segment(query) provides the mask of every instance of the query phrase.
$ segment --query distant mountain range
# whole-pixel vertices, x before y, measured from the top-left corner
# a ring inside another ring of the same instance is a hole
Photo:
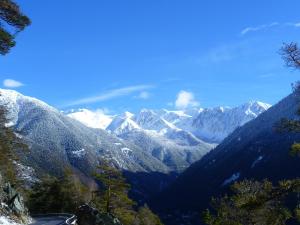
[[[272,181],[299,177],[300,161],[299,157],[290,157],[289,152],[290,146],[295,142],[299,142],[300,138],[300,133],[281,133],[276,130],[275,126],[282,118],[299,119],[297,112],[300,106],[299,101],[300,97],[295,93],[293,93],[266,111],[260,114],[257,118],[238,128],[231,134],[219,145],[200,160],[193,164],[176,179],[176,181],[154,200],[152,206],[155,206],[159,212],[165,212],[169,219],[169,224],[198,224],[200,216],[199,213],[209,207],[209,202],[213,196],[218,196],[228,190],[228,188],[233,182],[245,179],[252,179],[261,180],[266,178]]]
[[[196,137],[209,143],[219,143],[233,131],[238,127],[243,125],[271,107],[271,105],[257,101],[251,101],[236,107],[195,108],[184,110],[172,111],[164,109],[158,110],[143,109],[136,114],[125,112],[120,115],[108,115],[100,110],[93,111],[86,109],[80,109],[74,112],[67,113],[68,116],[77,120],[90,127],[104,129],[112,132],[118,135],[139,129],[146,130],[151,130],[163,135],[173,130],[188,132]]]
[[[0,104],[8,108],[9,126],[13,127],[18,136],[22,137],[29,147],[29,152],[19,152],[21,165],[29,171],[23,171],[31,176],[49,173],[56,175],[61,174],[66,166],[70,166],[83,176],[89,177],[100,161],[107,158],[112,164],[124,170],[139,196],[136,198],[147,198],[166,187],[178,174],[200,159],[220,143],[223,139],[237,128],[252,120],[268,109],[270,105],[259,102],[250,102],[237,107],[219,107],[208,109],[191,109],[182,111],[158,110],[144,109],[135,114],[125,112],[120,115],[107,115],[101,111],[93,111],[82,109],[68,113],[62,112],[37,99],[25,96],[15,91],[0,89]]]
[[[75,112],[67,113],[68,116],[77,120],[90,127],[103,129],[142,148],[148,153],[158,159],[174,171],[182,171],[192,163],[198,160],[224,139],[228,135],[234,130],[255,118],[261,113],[267,110],[271,105],[256,101],[252,101],[237,107],[220,107],[204,109],[202,108],[177,111],[172,111],[164,109],[158,110],[143,109],[136,114],[125,112],[120,115],[107,115],[100,111],[91,111],[87,109],[81,109]]]

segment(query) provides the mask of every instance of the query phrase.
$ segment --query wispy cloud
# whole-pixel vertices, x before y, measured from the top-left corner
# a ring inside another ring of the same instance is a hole
[[[254,32],[265,30],[270,29],[268,28],[279,27],[291,27],[300,28],[300,22],[293,23],[287,22],[288,23],[284,23],[272,22],[274,23],[267,24],[257,25],[259,26],[248,27],[244,28],[240,33],[241,36],[243,36],[249,33]]]
[[[228,62],[241,57],[241,55],[248,54],[249,50],[251,50],[250,46],[250,42],[248,39],[244,39],[237,42],[234,42],[225,44],[212,48],[206,52],[204,53],[199,57],[195,59],[195,63],[201,64],[205,66],[211,64],[211,63],[216,64],[222,63],[224,62]]]
[[[180,109],[184,109],[190,107],[194,107],[199,105],[199,102],[196,101],[193,93],[187,91],[181,90],[177,95],[177,100],[176,98],[175,104],[176,108]]]
[[[10,79],[5,79],[3,82],[3,86],[7,88],[17,88],[25,85],[21,82],[16,80]]]
[[[150,93],[146,91],[143,91],[139,93],[140,94],[134,97],[137,99],[143,99],[144,100],[149,99],[151,94]]]
[[[272,22],[274,23],[260,25],[258,26],[251,27],[247,27],[242,30],[240,34],[243,35],[241,36],[248,34],[246,33],[254,32],[267,29],[273,27],[281,25],[277,22]]]
[[[115,89],[113,89],[98,95],[84,98],[79,99],[69,103],[65,106],[72,106],[86,104],[104,101],[119,97],[129,95],[136,92],[143,91],[153,88],[155,87],[151,85],[137,85],[135,86],[129,86],[121,88]]]

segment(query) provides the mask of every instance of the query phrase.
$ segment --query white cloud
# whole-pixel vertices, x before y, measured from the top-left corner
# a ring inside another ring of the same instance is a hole
[[[193,93],[182,90],[178,93],[177,98],[175,102],[175,104],[176,108],[181,109],[185,109],[185,108],[198,106],[199,104],[195,99]]]
[[[263,30],[276,26],[277,26],[281,25],[277,22],[272,22],[274,23],[260,25],[258,26],[252,27],[248,27],[242,30],[241,33],[242,36],[248,34],[246,33],[253,32]]]
[[[89,109],[80,109],[76,111],[68,114],[66,114],[70,117],[79,121],[89,127],[96,128],[104,129],[110,124],[114,117],[113,115],[109,115],[109,110],[105,109],[87,110]]]
[[[7,88],[17,88],[23,86],[24,84],[19,81],[18,81],[11,79],[5,79],[3,82],[3,86]]]
[[[85,98],[79,99],[68,104],[67,105],[67,106],[71,106],[85,104],[99,102],[105,101],[111,99],[118,97],[125,96],[131,94],[135,92],[142,91],[153,88],[153,86],[149,85],[138,85],[134,86],[130,86],[117,89],[113,89],[99,95],[89,97]]]
[[[255,32],[268,29],[274,27],[278,26],[285,27],[291,27],[300,28],[300,22],[292,23],[282,23],[275,22],[268,24],[264,24],[252,27],[248,27],[244,29],[240,32],[241,36],[243,36],[251,32]]]
[[[150,98],[150,93],[146,91],[141,91],[143,92],[140,92],[138,96],[135,96],[135,98],[140,99],[144,99],[145,100]]]

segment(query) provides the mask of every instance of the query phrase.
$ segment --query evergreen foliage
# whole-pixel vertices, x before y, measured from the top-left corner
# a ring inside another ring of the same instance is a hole
[[[105,161],[99,165],[95,178],[99,181],[101,186],[99,191],[96,194],[92,202],[103,212],[111,213],[117,217],[124,225],[160,225],[162,224],[157,216],[146,206],[140,207],[137,212],[135,209],[136,203],[128,197],[128,193],[130,189],[130,185],[126,181],[121,171],[115,168]]]
[[[213,213],[208,210],[203,215],[204,222],[209,225],[284,225],[288,221],[294,220],[295,222],[299,217],[299,205],[294,204],[294,210],[290,210],[291,206],[286,203],[291,196],[293,198],[300,193],[300,179],[295,179],[293,180],[287,180],[279,182],[278,186],[273,186],[272,183],[266,180],[262,182],[246,180],[240,182],[236,182],[231,188],[232,190],[232,195],[227,197],[227,195],[222,198],[216,198],[212,200]]]
[[[8,53],[10,49],[10,48],[14,47],[16,43],[15,41],[15,37],[17,33],[25,29],[26,26],[30,25],[30,19],[21,12],[19,7],[14,1],[10,0],[0,0],[0,54],[4,55]],[[12,28],[10,27],[14,28],[14,33],[8,31],[7,27]]]
[[[146,204],[145,206],[139,208],[138,212],[133,223],[133,225],[163,225],[158,216],[153,213]]]
[[[35,184],[31,191],[29,195],[28,204],[31,213],[74,213],[79,206],[85,203],[88,199],[88,191],[87,189],[70,169],[66,169],[63,177],[61,179],[49,176],[42,178],[41,182]]]
[[[16,150],[19,149],[27,149],[27,145],[23,144],[21,139],[17,137],[12,128],[8,126],[7,111],[5,107],[6,106],[0,106],[0,172],[6,181],[9,181],[13,186],[17,185],[18,186],[20,182],[17,178],[16,163],[18,159],[16,155]]]
[[[232,191],[232,195],[213,199],[212,203],[213,213],[208,210],[203,213],[203,219],[206,224],[211,225],[285,225],[287,221],[300,222],[300,204],[299,200],[300,188],[300,179],[280,181],[277,186],[273,186],[272,183],[266,180],[262,182],[245,180],[240,182],[237,182],[231,187]],[[300,69],[300,50],[297,43],[291,42],[293,43],[286,44],[280,49],[280,53],[287,66],[296,69]],[[284,132],[300,132],[300,120],[283,118],[279,123],[275,125],[277,131]],[[290,155],[295,156],[300,156],[300,143],[295,143],[291,146]],[[300,93],[300,82],[296,82],[293,86],[294,94],[299,95]],[[300,107],[296,114],[300,115]],[[291,199],[295,200],[293,205]]]
[[[126,183],[126,181],[121,171],[117,169],[112,166],[110,166],[108,162],[104,162],[99,165],[97,169],[97,173],[95,174],[95,178],[99,181],[101,186],[100,191],[97,192],[97,201],[95,201],[95,205],[97,205],[100,210],[107,213],[111,213],[118,217],[123,224],[128,225],[132,224],[134,220],[135,216],[135,212],[133,209],[135,202],[128,197],[128,193],[130,189],[130,185]]]

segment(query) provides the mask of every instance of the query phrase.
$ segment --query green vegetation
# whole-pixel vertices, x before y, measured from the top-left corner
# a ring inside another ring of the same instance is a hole
[[[16,150],[19,149],[25,149],[28,147],[22,143],[22,142],[16,135],[13,131],[11,127],[7,126],[8,122],[9,122],[6,117],[7,113],[5,106],[0,106],[0,172],[3,177],[5,181],[9,181],[12,185],[17,186],[19,185],[19,182],[17,178],[17,174],[16,167],[15,163],[17,162]]]
[[[15,46],[16,42],[15,41],[16,34],[23,30],[31,23],[29,18],[23,14],[22,13],[19,7],[14,1],[10,0],[1,0],[0,3],[0,54],[4,55],[8,53],[11,48]],[[14,33],[9,32],[8,29],[6,29],[5,25],[14,28]]]
[[[134,219],[135,215],[132,207],[136,204],[128,197],[128,193],[130,189],[130,185],[126,183],[126,181],[122,174],[122,172],[112,167],[106,162],[103,162],[98,168],[98,170],[94,177],[101,183],[102,188],[97,193],[97,195],[95,205],[97,205],[100,210],[107,213],[111,213],[118,217],[124,224],[130,224]]]
[[[158,216],[153,213],[148,207],[147,204],[139,209],[134,221],[132,225],[163,225]]]
[[[279,182],[278,186],[273,186],[272,183],[266,180],[262,182],[245,180],[240,182],[236,182],[231,188],[233,194],[230,196],[226,196],[222,198],[213,199],[212,203],[213,209],[215,213],[211,213],[208,209],[204,214],[204,222],[209,225],[277,225],[281,225],[285,224],[287,220],[299,220],[299,209],[297,203],[294,203],[293,210],[285,204],[290,197],[295,198],[296,194],[300,194],[300,179],[296,179],[294,180],[287,180]]]
[[[63,178],[58,178],[47,176],[42,179],[41,182],[37,183],[32,189],[29,195],[28,202],[27,202],[29,209],[32,213],[74,213],[78,207],[86,202],[88,197],[86,194],[87,193],[87,189],[80,181],[74,173],[70,169],[66,169]]]
[[[88,202],[92,206],[99,210],[101,212],[113,214],[115,216],[125,225],[162,225],[158,217],[146,206],[141,207],[136,211],[136,203],[128,197],[128,194],[130,187],[123,176],[121,171],[108,165],[107,163],[104,163],[99,166],[95,177],[100,183],[98,191],[91,191],[87,186],[83,184],[77,176],[73,173],[71,169],[66,169],[63,177],[59,178],[48,176],[44,177],[37,185],[36,183],[29,194],[27,204],[31,213],[39,214],[40,213],[75,213],[78,207]]]
[[[121,171],[111,166],[110,166],[108,162],[103,162],[98,168],[95,178],[101,183],[100,191],[96,192],[95,198],[93,200],[94,205],[99,209],[104,212],[111,213],[117,217],[125,225],[158,225],[162,224],[157,216],[151,212],[151,210],[147,206],[141,207],[137,213],[134,209],[136,203],[128,197],[128,193],[130,189],[130,185],[126,181]]]
[[[262,182],[245,180],[240,182],[237,182],[231,186],[232,195],[227,195],[221,198],[213,198],[212,203],[212,212],[208,210],[203,213],[203,219],[206,224],[211,225],[284,225],[288,221],[300,222],[300,201],[299,197],[300,193],[300,179],[280,181],[277,186],[266,180]],[[300,69],[300,50],[297,43],[293,43],[286,44],[280,49],[280,53],[287,66],[296,69]],[[276,126],[277,131],[284,132],[300,132],[300,120],[283,118]],[[291,156],[300,156],[300,143],[295,143],[291,146],[290,153]],[[296,82],[293,86],[294,93],[298,95],[300,90],[300,83]],[[300,107],[297,113],[300,116]]]

